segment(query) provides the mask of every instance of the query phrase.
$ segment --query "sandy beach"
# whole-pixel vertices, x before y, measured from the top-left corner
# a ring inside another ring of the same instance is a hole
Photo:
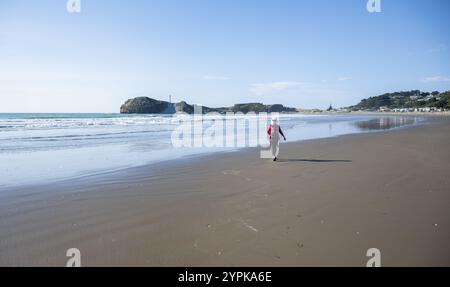
[[[433,118],[427,124],[395,130],[284,144],[277,163],[259,158],[259,150],[253,149],[190,158],[100,175],[64,181],[56,184],[17,188],[0,194],[0,266],[66,266],[66,250],[77,247],[82,253],[82,266],[365,266],[368,259],[366,252],[370,247],[381,250],[382,266],[450,266],[450,149],[450,120],[446,118]]]

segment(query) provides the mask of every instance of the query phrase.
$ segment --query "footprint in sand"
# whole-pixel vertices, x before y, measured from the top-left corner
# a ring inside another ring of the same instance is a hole
[[[296,243],[296,244],[299,249],[303,248],[304,246],[305,245],[299,242]]]

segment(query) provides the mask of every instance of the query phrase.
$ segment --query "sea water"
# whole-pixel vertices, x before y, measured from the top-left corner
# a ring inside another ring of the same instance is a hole
[[[172,132],[180,125],[180,117],[176,115],[133,115],[111,114],[0,114],[0,188],[59,180],[132,167],[195,155],[216,152],[236,151],[234,147],[222,148],[174,148],[171,141]],[[411,117],[366,116],[325,115],[281,115],[280,123],[289,141],[295,141],[338,136],[348,134],[396,128],[419,123],[422,119]],[[215,120],[222,120],[220,116]],[[248,132],[245,128],[242,132]]]

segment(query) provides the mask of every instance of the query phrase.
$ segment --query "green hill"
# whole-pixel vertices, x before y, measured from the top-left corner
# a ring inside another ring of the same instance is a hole
[[[356,105],[348,108],[352,110],[365,110],[372,111],[379,110],[382,106],[390,109],[417,108],[431,107],[443,109],[450,109],[450,91],[442,93],[436,92],[422,92],[418,90],[414,90],[410,91],[405,91],[392,93],[388,93],[378,96],[364,99]]]

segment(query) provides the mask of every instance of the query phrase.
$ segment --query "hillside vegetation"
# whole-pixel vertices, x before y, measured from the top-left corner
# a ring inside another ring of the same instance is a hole
[[[171,103],[146,97],[138,97],[136,98],[127,100],[120,108],[120,112],[124,114],[172,114],[182,112],[192,114],[195,112],[195,105],[191,105],[183,101],[176,103]],[[202,107],[202,112],[205,113],[215,112],[222,113],[232,112],[236,113],[240,112],[244,113],[253,112],[257,113],[264,112],[296,112],[295,108],[286,107],[280,104],[269,105],[265,105],[261,103],[246,103],[242,104],[237,104],[231,107],[222,107],[218,108]]]
[[[363,99],[361,102],[354,106],[348,107],[352,110],[367,110],[374,111],[384,107],[391,109],[414,108],[424,108],[426,107],[442,109],[450,109],[450,91],[442,93],[436,92],[422,92],[418,90],[411,91],[406,91],[391,93],[387,93],[379,96],[371,97],[367,99]]]

